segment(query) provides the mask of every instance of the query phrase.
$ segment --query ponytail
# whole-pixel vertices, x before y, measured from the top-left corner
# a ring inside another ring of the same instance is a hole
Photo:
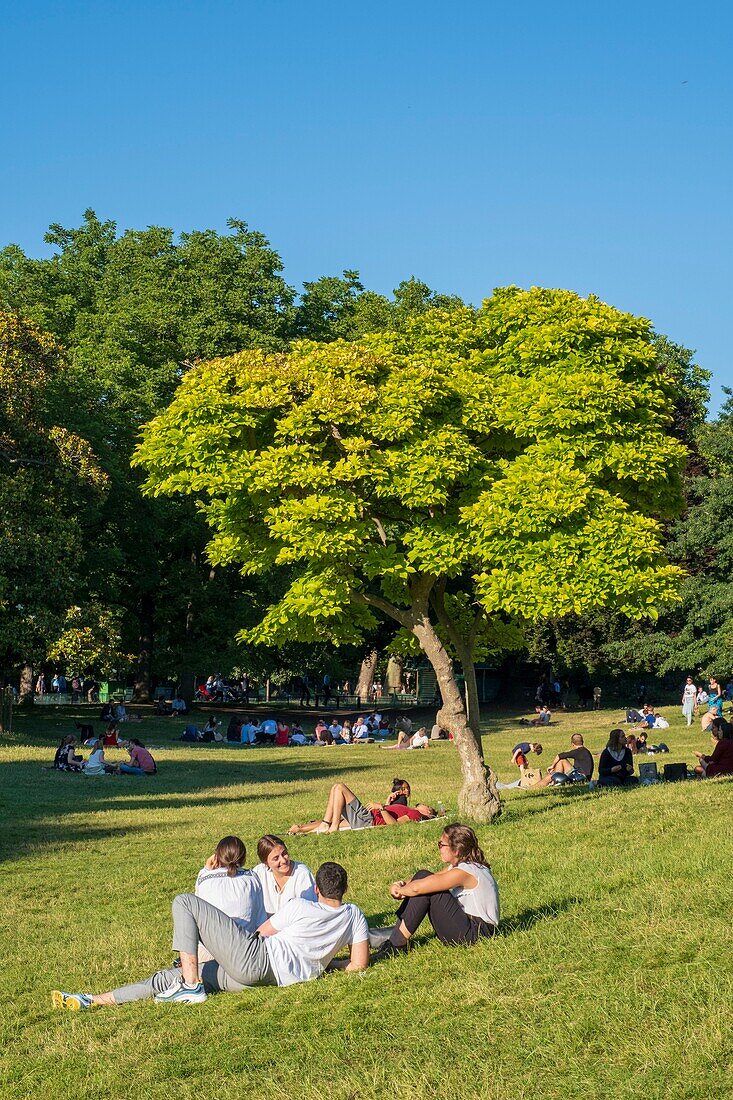
[[[454,852],[458,854],[461,862],[474,863],[489,867],[487,860],[478,842],[477,836],[472,828],[459,824],[446,825],[443,833]]]
[[[246,857],[246,848],[241,839],[235,836],[226,836],[218,843],[214,853],[218,866],[226,869],[228,877],[234,877],[244,864]]]

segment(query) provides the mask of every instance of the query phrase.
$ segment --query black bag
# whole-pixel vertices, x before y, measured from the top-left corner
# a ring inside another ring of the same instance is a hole
[[[663,775],[665,781],[670,782],[682,781],[687,779],[687,765],[683,763],[664,764]]]

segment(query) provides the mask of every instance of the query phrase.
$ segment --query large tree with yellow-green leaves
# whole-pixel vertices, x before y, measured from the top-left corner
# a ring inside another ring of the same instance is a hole
[[[679,508],[682,446],[668,434],[674,388],[656,363],[649,321],[566,291],[498,289],[481,309],[432,310],[400,330],[327,344],[301,341],[282,354],[248,351],[199,365],[185,376],[170,407],[148,425],[134,461],[146,468],[148,493],[191,494],[198,500],[213,532],[208,552],[213,563],[237,563],[244,574],[286,573],[290,584],[247,637],[270,644],[327,637],[336,644],[356,641],[384,615],[414,636],[436,673],[443,701],[440,722],[453,733],[464,769],[459,810],[477,820],[490,820],[500,809],[493,773],[483,760],[473,659],[488,628],[608,607],[632,616],[655,616],[659,605],[676,598],[680,573],[662,558],[658,520]],[[457,685],[454,654],[465,676],[465,697]]]

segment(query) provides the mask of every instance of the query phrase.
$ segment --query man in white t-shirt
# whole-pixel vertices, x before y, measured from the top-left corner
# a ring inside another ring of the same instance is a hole
[[[370,729],[363,717],[358,717],[353,726],[352,731],[352,737],[354,741],[365,740],[370,736]]]
[[[154,997],[160,1003],[196,1003],[204,1001],[209,993],[236,992],[257,985],[286,986],[319,977],[343,948],[350,945],[349,959],[333,965],[333,969],[360,971],[367,968],[369,960],[368,926],[365,916],[357,906],[342,901],[348,886],[346,870],[336,862],[321,864],[316,874],[316,901],[294,898],[262,924],[256,934],[248,933],[223,912],[192,894],[178,895],[173,902],[173,949],[179,951],[181,966],[159,971],[147,980],[97,995],[54,991],[51,996],[54,1007],[76,1011],[97,1006],[111,1006]],[[203,945],[214,958],[204,964],[199,978],[198,945]]]

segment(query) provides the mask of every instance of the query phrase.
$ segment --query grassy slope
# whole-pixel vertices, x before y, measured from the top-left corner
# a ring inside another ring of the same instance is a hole
[[[328,1097],[332,1100],[448,1096],[515,1097],[722,1097],[730,1094],[732,988],[729,943],[733,871],[730,812],[733,784],[719,781],[606,793],[507,794],[501,823],[479,831],[502,891],[503,936],[471,949],[445,950],[428,938],[409,957],[383,964],[360,976],[336,975],[288,990],[264,989],[186,1009],[141,1004],[75,1016],[51,1012],[48,991],[55,986],[98,991],[146,974],[170,960],[170,899],[188,887],[218,837],[239,832],[252,852],[257,836],[319,813],[331,781],[344,777],[364,798],[384,796],[392,774],[405,774],[418,797],[455,805],[458,771],[453,745],[440,744],[423,753],[392,754],[376,746],[296,750],[243,750],[170,744],[171,723],[150,718],[138,731],[149,745],[162,745],[156,779],[86,778],[43,772],[60,719],[35,712],[0,751],[3,864],[1,925],[6,957],[0,982],[2,1058],[0,1093],[5,1100],[33,1096],[192,1098]],[[292,840],[291,851],[314,866],[328,857],[343,861],[351,875],[351,895],[375,921],[386,920],[393,909],[385,885],[419,866],[437,866],[438,824]],[[568,715],[542,735],[548,756],[580,728],[596,752],[618,714]],[[513,717],[487,720],[486,754],[509,779],[508,750],[522,734]],[[706,748],[707,738],[670,709],[672,759],[692,761],[692,748]]]

